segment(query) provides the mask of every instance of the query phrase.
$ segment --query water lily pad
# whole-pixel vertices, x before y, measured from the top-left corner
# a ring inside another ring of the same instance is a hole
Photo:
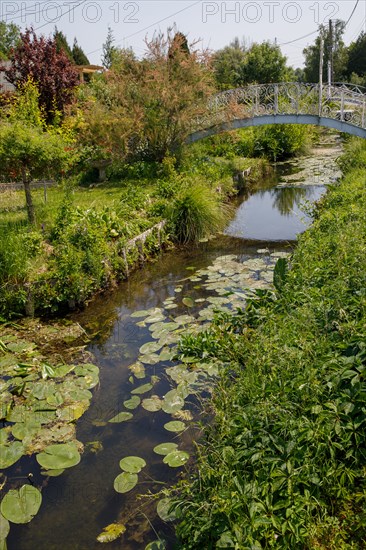
[[[62,444],[57,444],[46,447],[44,451],[36,455],[37,462],[46,470],[60,469],[67,468],[74,466],[80,462],[80,454],[75,443],[66,443]]]
[[[133,414],[129,412],[121,412],[119,413],[107,422],[114,423],[118,423],[130,420],[132,417],[133,419]]]
[[[184,297],[182,301],[182,302],[185,306],[190,308],[194,306],[194,302],[192,298],[190,297]]]
[[[1,513],[0,515],[0,543],[5,540],[8,535],[10,530],[10,526],[8,521],[6,518],[5,519]],[[1,545],[0,547],[1,549]]]
[[[139,318],[146,317],[152,313],[148,310],[140,310],[133,312],[130,316],[133,318]]]
[[[155,364],[159,362],[160,360],[159,355],[153,353],[151,354],[141,355],[139,358],[140,362],[144,363],[145,364]]]
[[[137,361],[137,362],[129,366],[129,368],[136,378],[141,379],[145,378],[146,376],[145,368],[143,364],[141,362]]]
[[[126,472],[130,473],[134,473],[136,474],[140,472],[146,465],[146,464],[145,460],[139,457],[135,456],[129,456],[122,459],[121,460],[119,464],[120,468]]]
[[[162,406],[163,411],[169,414],[171,414],[183,408],[184,404],[184,399],[178,394],[176,390],[170,390],[164,397],[163,403]]]
[[[73,422],[82,416],[89,407],[89,400],[85,400],[79,402],[73,403],[62,408],[57,411],[57,415],[58,419],[67,422]],[[52,418],[46,422],[47,418],[46,416],[41,417],[38,415],[36,419],[42,423],[46,423],[51,422]]]
[[[178,446],[176,443],[168,442],[166,443],[162,443],[154,447],[153,451],[157,454],[162,455],[167,455],[172,452],[176,450]]]
[[[126,493],[133,489],[136,485],[138,481],[138,476],[136,473],[124,472],[116,477],[114,481],[114,489],[119,493]]]
[[[91,389],[96,386],[99,382],[99,369],[96,365],[88,363],[89,364],[78,365],[80,366],[75,367],[74,371],[77,376],[82,376],[86,383],[86,388]]]
[[[11,427],[9,426],[10,427],[0,429],[0,446],[5,445],[8,443]]]
[[[175,318],[175,322],[179,324],[179,325],[183,325],[191,323],[196,320],[195,319],[193,316],[189,315],[182,315]]]
[[[142,355],[145,355],[152,354],[157,351],[161,348],[160,344],[156,342],[147,342],[141,346],[139,350]]]
[[[162,401],[159,396],[155,395],[154,395],[150,398],[144,399],[142,402],[142,407],[146,410],[150,412],[156,412],[160,410],[162,406]]]
[[[136,409],[140,404],[141,403],[141,399],[136,395],[135,395],[131,397],[131,399],[124,401],[123,404],[127,409],[132,410]]]
[[[183,465],[187,462],[189,458],[189,454],[187,452],[176,450],[174,450],[168,454],[164,457],[163,462],[171,467],[179,467]]]
[[[131,393],[134,394],[138,394],[138,395],[146,393],[152,389],[153,387],[154,386],[150,383],[146,383],[146,384],[140,386],[134,389]]]
[[[164,428],[168,431],[177,433],[183,431],[186,427],[185,423],[177,420],[178,421],[171,421],[165,424],[164,423]]]
[[[174,303],[171,303],[165,306],[166,311],[167,310],[171,310],[174,309],[178,307],[178,305]]]
[[[20,441],[14,441],[6,445],[0,445],[0,469],[4,469],[9,467],[18,461],[24,453],[24,447]]]
[[[163,330],[168,323],[167,323],[164,321],[159,321],[161,322],[154,323],[149,326],[149,331],[153,333],[153,332]]]
[[[30,421],[22,423],[18,423],[13,425],[11,430],[14,437],[19,440],[23,440],[26,437],[33,437],[41,427],[41,424],[35,421]]]
[[[53,477],[57,477],[63,473],[64,471],[64,469],[54,469],[52,470],[42,470],[41,473],[44,476]]]
[[[41,505],[42,500],[42,496],[40,492],[36,487],[27,484],[22,486],[19,490],[10,490],[4,497],[0,506],[1,513],[4,517],[4,518],[13,523],[22,524],[30,522],[37,513]]]
[[[104,527],[104,528],[102,532],[98,535],[97,540],[98,542],[102,543],[106,543],[111,542],[115,540],[121,536],[126,530],[126,528],[123,524],[114,523]]]
[[[152,323],[156,323],[165,320],[165,316],[161,313],[157,313],[155,314],[150,316],[145,319],[145,323],[149,324]]]
[[[145,548],[145,550],[166,550],[166,545],[165,541],[161,540],[157,540],[149,543]]]
[[[160,361],[168,361],[172,360],[172,359],[175,354],[168,348],[164,349],[163,349],[159,355]]]
[[[157,512],[159,516],[162,520],[167,522],[170,521],[174,521],[177,517],[175,512],[174,510],[170,510],[172,502],[172,500],[168,498],[163,498],[158,502],[157,507]]]

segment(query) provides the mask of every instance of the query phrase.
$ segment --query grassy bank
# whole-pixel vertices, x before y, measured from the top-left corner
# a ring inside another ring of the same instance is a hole
[[[206,347],[190,345],[190,356],[195,350],[209,361],[214,354],[227,361],[227,370],[222,375],[212,404],[215,420],[206,433],[206,439],[198,448],[197,469],[180,484],[175,497],[180,519],[176,530],[184,548],[291,549],[360,549],[366,547],[366,400],[365,385],[366,341],[366,193],[365,143],[351,142],[342,160],[345,175],[340,183],[331,187],[314,212],[314,224],[300,239],[291,261],[291,269],[287,273],[282,260],[276,271],[276,294],[259,292],[243,312],[218,318],[211,328],[214,338],[208,338]]]
[[[141,174],[110,174],[110,180],[102,184],[84,186],[69,182],[48,189],[46,200],[42,189],[32,191],[36,214],[36,225],[29,225],[22,191],[1,192],[0,287],[0,314],[7,317],[27,313],[45,314],[84,304],[94,293],[109,287],[127,276],[129,272],[143,261],[153,256],[165,245],[175,240],[184,242],[189,238],[200,238],[225,224],[225,204],[234,190],[233,174],[237,168],[234,161],[200,160],[177,172],[173,159],[167,159],[154,174],[143,174],[150,166],[134,167],[133,171],[140,169]],[[169,220],[163,231],[154,231],[135,246],[128,245],[132,239],[157,225],[164,219]],[[259,159],[247,159],[240,162],[253,167],[253,177],[259,177],[267,163]]]

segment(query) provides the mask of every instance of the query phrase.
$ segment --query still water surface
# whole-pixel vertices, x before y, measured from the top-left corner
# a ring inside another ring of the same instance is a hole
[[[116,521],[126,524],[128,530],[120,539],[108,544],[108,549],[143,550],[146,544],[160,536],[167,541],[167,548],[174,548],[173,530],[156,515],[156,502],[138,495],[156,492],[180,479],[182,468],[169,468],[153,450],[154,446],[163,442],[177,442],[182,450],[193,451],[193,442],[199,438],[199,428],[192,422],[187,422],[188,429],[180,435],[165,431],[164,424],[173,418],[164,411],[148,412],[140,406],[133,413],[133,418],[127,422],[112,424],[107,421],[123,409],[123,401],[131,397],[131,372],[128,367],[137,360],[140,346],[152,339],[148,327],[138,326],[131,314],[136,311],[162,307],[164,300],[175,297],[177,308],[172,310],[172,318],[184,314],[196,314],[199,308],[198,304],[188,310],[177,297],[177,293],[197,299],[210,297],[214,292],[191,280],[195,272],[213,265],[219,256],[236,255],[241,262],[260,258],[266,248],[266,263],[276,261],[269,255],[275,251],[290,250],[296,235],[304,229],[309,220],[301,210],[300,204],[303,200],[314,201],[324,192],[324,186],[311,178],[287,185],[283,178],[299,171],[299,166],[292,163],[279,166],[274,186],[265,181],[259,189],[240,204],[234,218],[223,235],[193,248],[162,254],[155,262],[136,272],[115,291],[95,299],[85,311],[74,317],[92,337],[89,350],[94,356],[93,362],[100,367],[100,385],[95,389],[91,406],[77,424],[77,438],[85,444],[85,450],[80,465],[65,471],[60,477],[45,480],[39,473],[39,468],[35,460],[24,457],[17,468],[18,474],[33,471],[36,485],[43,485],[43,502],[39,513],[29,524],[22,526],[12,525],[7,550],[91,550],[103,547],[95,539],[105,526]],[[113,487],[114,478],[121,473],[119,461],[128,454],[145,458],[147,465],[139,476],[139,483],[135,489],[125,494],[117,494]],[[163,396],[172,388],[165,370],[173,362],[163,361],[148,366],[150,376],[156,377],[153,394]],[[199,403],[201,396],[188,395],[184,409],[196,419],[202,419]],[[259,271],[254,273],[260,285],[261,275]]]

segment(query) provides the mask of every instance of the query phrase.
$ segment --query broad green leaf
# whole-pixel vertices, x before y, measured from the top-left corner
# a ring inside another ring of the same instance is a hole
[[[124,401],[123,404],[126,408],[131,410],[135,409],[140,405],[141,401],[141,399],[137,396],[135,395],[131,397],[131,399]]]
[[[156,395],[154,395],[150,398],[144,399],[141,404],[144,409],[150,412],[156,412],[160,410],[162,406],[162,400]]]
[[[18,524],[22,524],[30,522],[37,513],[41,505],[42,500],[42,496],[39,490],[35,487],[31,485],[24,485],[18,490],[10,490],[4,497],[0,506],[1,514],[10,522]]]
[[[134,389],[131,393],[134,394],[138,394],[138,395],[146,393],[152,389],[153,387],[154,386],[150,383],[148,383]]]
[[[159,516],[162,520],[167,522],[170,521],[174,521],[176,518],[176,514],[174,511],[170,511],[172,500],[168,498],[163,498],[158,502],[157,507],[157,512]]]
[[[162,455],[167,455],[172,452],[176,450],[178,446],[176,443],[168,442],[166,443],[162,443],[154,447],[153,451],[157,454]]]
[[[174,450],[168,454],[164,457],[163,462],[171,467],[179,467],[185,464],[189,458],[189,454],[187,452],[176,450]]]
[[[165,316],[161,313],[156,313],[158,314],[152,315],[150,316],[145,319],[145,323],[149,324],[154,323],[160,322],[165,320]]]
[[[161,348],[160,344],[157,342],[147,342],[140,347],[139,352],[143,355],[147,355],[155,353],[157,351]]]
[[[96,386],[99,382],[99,369],[96,365],[88,363],[89,364],[78,365],[80,366],[75,367],[74,371],[77,376],[82,376],[86,383],[86,388],[91,389]]]
[[[146,464],[145,460],[139,457],[135,456],[129,456],[122,459],[121,460],[119,464],[120,468],[126,472],[131,473],[139,473]]]
[[[32,437],[41,429],[41,424],[35,421],[30,420],[23,423],[18,423],[13,425],[11,430],[14,437],[19,440],[23,440],[26,437]]]
[[[79,463],[81,458],[75,443],[66,443],[62,444],[57,444],[46,447],[44,451],[36,455],[37,462],[46,470],[54,470],[72,467]]]
[[[10,529],[9,521],[1,514],[0,515],[0,541],[5,540],[9,533]]]
[[[171,421],[165,424],[164,423],[164,427],[167,431],[174,432],[179,432],[183,431],[186,427],[186,425],[181,421]]]
[[[123,524],[114,523],[104,527],[103,531],[98,535],[97,540],[98,542],[102,543],[106,543],[111,542],[115,540],[121,536],[126,530],[126,528]]]
[[[129,366],[129,368],[136,378],[141,379],[145,378],[146,374],[144,365],[140,362],[138,361],[132,365]]]
[[[114,423],[118,423],[130,420],[132,417],[133,419],[133,414],[129,412],[121,412],[119,413],[107,422]]]
[[[138,481],[138,475],[135,473],[123,472],[116,477],[114,481],[114,489],[119,493],[126,493],[133,489],[136,485]]]
[[[162,406],[163,411],[169,414],[171,414],[183,408],[184,404],[184,399],[180,396],[176,390],[171,390],[165,395]]]
[[[182,302],[185,306],[190,308],[194,306],[194,302],[192,298],[190,297],[184,297],[182,301]]]
[[[148,544],[145,548],[145,550],[166,550],[166,546],[165,541],[164,541],[160,539],[160,540],[153,541]]]
[[[64,469],[55,469],[53,470],[42,470],[41,473],[44,476],[54,477],[58,477],[60,475],[64,472]]]
[[[145,364],[155,364],[159,362],[160,360],[160,359],[159,355],[158,355],[154,353],[151,354],[141,355],[139,358],[140,361]]]
[[[14,441],[6,445],[0,445],[0,469],[4,469],[9,467],[16,463],[24,453],[24,447],[20,441]]]
[[[145,317],[151,314],[149,310],[141,310],[133,312],[130,316],[133,318],[138,318]]]

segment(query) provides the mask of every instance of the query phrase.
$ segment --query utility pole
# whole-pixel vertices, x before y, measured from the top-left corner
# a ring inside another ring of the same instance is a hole
[[[323,116],[322,115],[322,111],[323,89],[323,71],[324,49],[324,39],[322,34],[321,33],[320,40],[320,50],[319,71],[319,117]]]
[[[329,23],[329,51],[328,72],[328,81],[330,86],[333,84],[334,68],[333,69],[334,61],[333,57],[334,47],[334,39],[333,26],[333,22],[330,18]]]

